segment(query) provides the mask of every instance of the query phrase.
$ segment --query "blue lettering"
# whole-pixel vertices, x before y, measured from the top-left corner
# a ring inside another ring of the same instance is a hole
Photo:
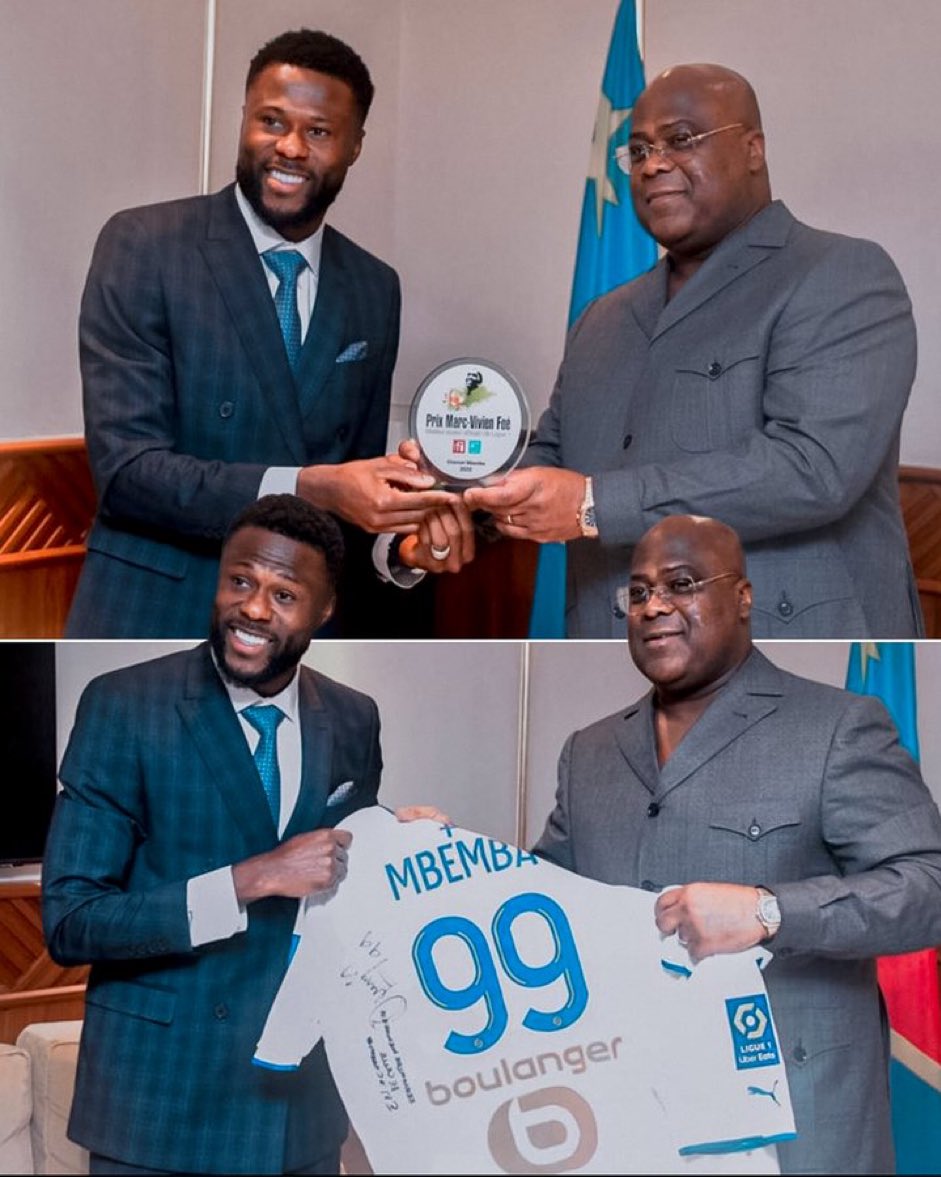
[[[410,885],[420,894],[420,889],[412,861],[408,858],[403,861],[403,870],[401,875],[390,862],[385,865],[386,876],[396,902],[400,900],[400,886],[403,891]]]
[[[433,852],[425,850],[416,852],[415,858],[416,864],[426,891],[436,889],[443,883],[443,874],[436,864]]]

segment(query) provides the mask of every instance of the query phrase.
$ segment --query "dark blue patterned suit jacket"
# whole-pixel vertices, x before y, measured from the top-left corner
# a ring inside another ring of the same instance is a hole
[[[320,1046],[293,1075],[266,1071],[251,1064],[254,1048],[287,963],[296,911],[295,900],[272,898],[249,905],[248,931],[193,950],[189,940],[186,888],[188,878],[274,848],[278,840],[262,787],[234,711],[204,645],[102,676],[86,687],[60,771],[64,788],[58,799],[43,866],[43,919],[49,951],[58,962],[92,963],[69,1135],[96,1152],[138,1165],[174,1171],[260,1173],[299,1167],[337,1148],[345,1135],[346,1119]],[[284,836],[335,824],[356,809],[375,803],[381,767],[378,713],[373,699],[302,667],[300,685],[302,781],[298,804]],[[332,805],[330,794],[351,780],[353,785]]]
[[[67,628],[68,637],[204,637],[216,582],[220,539],[232,517],[255,498],[267,466],[301,466],[377,456],[386,452],[390,389],[398,342],[401,291],[395,271],[329,227],[325,227],[317,298],[296,378],[290,368],[265,274],[231,186],[218,193],[119,212],[106,224],[96,245],[82,301],[80,343],[86,441],[100,505]]]

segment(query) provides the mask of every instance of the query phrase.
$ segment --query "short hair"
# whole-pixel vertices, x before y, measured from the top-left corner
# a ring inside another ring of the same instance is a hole
[[[271,64],[285,64],[322,73],[339,79],[348,84],[353,93],[361,124],[365,122],[374,94],[374,86],[366,65],[355,51],[340,39],[322,31],[303,28],[280,34],[261,47],[250,62],[246,79],[246,93],[258,74]]]
[[[284,493],[265,495],[253,502],[233,519],[224,537],[224,546],[236,532],[247,527],[259,527],[315,549],[323,554],[331,587],[335,591],[342,569],[344,554],[344,543],[340,527],[331,515],[294,494]]]

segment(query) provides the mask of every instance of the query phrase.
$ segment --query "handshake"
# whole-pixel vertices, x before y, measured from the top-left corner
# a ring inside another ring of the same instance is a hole
[[[460,493],[437,488],[434,476],[424,471],[418,443],[411,438],[401,443],[396,454],[338,464],[304,467],[297,477],[297,495],[370,533],[395,533],[398,537],[398,562],[405,567],[433,572],[456,572],[475,557],[475,511],[491,516],[493,528],[503,536],[540,542],[568,541],[582,535],[578,517],[585,498],[586,478],[580,473],[555,467],[535,466],[512,471],[488,486],[473,486]]]

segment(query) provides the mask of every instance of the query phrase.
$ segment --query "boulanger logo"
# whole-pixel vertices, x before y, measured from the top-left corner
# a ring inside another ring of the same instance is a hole
[[[763,993],[736,998],[726,999],[726,1008],[735,1056],[736,1069],[750,1069],[779,1064],[780,1058],[767,998]]]
[[[495,1162],[507,1174],[553,1174],[578,1170],[587,1164],[596,1152],[598,1141],[597,1123],[591,1107],[581,1095],[567,1087],[555,1086],[538,1090],[506,1101],[497,1108],[488,1126],[488,1146]]]

